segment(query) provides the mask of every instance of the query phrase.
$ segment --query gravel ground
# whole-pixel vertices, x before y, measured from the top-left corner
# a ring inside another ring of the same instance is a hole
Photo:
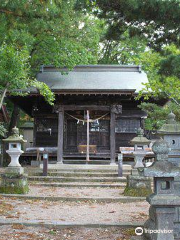
[[[42,227],[26,227],[21,225],[13,224],[15,225],[0,226],[1,240],[5,240],[9,239],[10,240],[129,240],[132,235],[134,235],[134,229],[111,228],[102,229],[98,228],[93,229],[85,228],[77,228],[69,229],[71,228],[61,229],[50,229]]]
[[[0,208],[1,220],[9,221],[13,221],[32,222],[32,221],[44,223],[57,223],[61,224],[74,223],[86,224],[91,223],[107,223],[105,224],[112,223],[110,224],[130,222],[135,223],[145,221],[147,218],[149,206],[148,202],[124,203],[104,203],[82,202],[55,202],[40,200],[21,200],[15,199],[1,198],[0,203]]]
[[[86,187],[80,188],[67,188],[47,187],[35,186],[31,185],[30,188],[30,192],[26,195],[33,196],[41,196],[64,197],[102,197],[100,198],[120,197],[120,193],[122,196],[123,190],[124,189],[114,188],[115,189],[109,188],[99,188],[101,187],[94,188],[88,187],[90,188],[84,188]]]

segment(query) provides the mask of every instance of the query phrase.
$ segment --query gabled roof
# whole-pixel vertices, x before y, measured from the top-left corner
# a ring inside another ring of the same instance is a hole
[[[140,66],[132,66],[110,65],[81,65],[76,67],[71,71],[69,71],[65,68],[58,69],[51,66],[42,66],[40,71],[37,75],[38,82],[39,81],[45,82],[54,92],[84,92],[82,91],[88,92],[92,92],[96,91],[101,92],[134,92],[139,92],[143,87],[142,83],[147,83],[148,79],[146,74],[142,71]]]

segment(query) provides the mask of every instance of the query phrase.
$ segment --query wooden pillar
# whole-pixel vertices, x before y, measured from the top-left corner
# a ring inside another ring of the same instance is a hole
[[[57,153],[57,162],[63,164],[63,148],[64,132],[64,110],[63,106],[59,106],[58,111],[58,143],[57,148],[58,146]]]
[[[109,164],[115,164],[116,156],[116,136],[115,132],[116,122],[116,115],[117,115],[122,113],[122,105],[113,105],[111,106],[110,119],[110,153],[111,163]]]
[[[87,149],[86,158],[87,164],[90,159],[89,158],[89,139],[90,141],[89,136],[89,110],[87,110]]]
[[[111,110],[110,117],[110,155],[111,163],[109,164],[115,164],[115,160],[116,154],[115,150],[116,146],[115,135],[115,117],[116,117],[115,113]]]

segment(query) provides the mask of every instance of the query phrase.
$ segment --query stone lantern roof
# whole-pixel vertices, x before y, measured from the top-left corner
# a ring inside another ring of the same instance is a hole
[[[26,139],[25,141],[21,135],[19,135],[19,129],[15,127],[12,129],[12,135],[5,139],[3,139],[4,142],[8,142],[11,143],[9,142],[16,143],[23,143],[28,141]]]
[[[167,119],[166,123],[162,126],[158,132],[160,135],[171,134],[180,134],[180,123],[175,120],[176,116],[175,114],[171,112],[168,116]]]
[[[179,177],[180,175],[180,169],[173,164],[173,163],[168,161],[168,154],[170,150],[169,147],[168,143],[165,140],[161,139],[159,140],[158,140],[153,144],[152,149],[155,154],[156,158],[154,163],[149,167],[148,168],[144,168],[144,176],[149,177],[160,177],[158,178],[167,177]]]
[[[148,145],[152,142],[151,141],[147,139],[147,138],[143,136],[144,134],[144,133],[143,129],[139,128],[137,131],[137,136],[135,137],[130,141],[131,145],[138,145],[136,144],[141,145]]]

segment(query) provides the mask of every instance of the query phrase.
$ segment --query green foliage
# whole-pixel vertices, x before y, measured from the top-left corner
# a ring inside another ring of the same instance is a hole
[[[31,1],[25,0],[21,1],[17,0],[8,2],[4,0],[0,4],[0,8],[4,9],[3,14],[1,14],[0,19],[4,24],[2,28],[8,34],[0,37],[0,40],[3,39],[9,42],[13,42],[16,46],[21,47],[26,46],[29,52],[31,69],[34,74],[39,70],[39,65],[46,65],[65,66],[71,69],[78,64],[97,63],[97,53],[99,41],[99,32],[101,28],[98,24],[98,20],[92,17],[84,15],[81,11],[74,11],[75,0],[65,1],[66,0],[48,1]]]
[[[166,122],[168,114],[172,111],[176,116],[176,120],[179,121],[180,121],[180,107],[176,104],[172,102],[168,102],[164,107],[158,105],[154,103],[148,103],[144,102],[138,107],[140,108],[147,113],[147,119],[145,119],[145,128],[147,131],[151,131],[155,132],[162,127],[162,125]]]
[[[103,46],[100,52],[100,56],[99,63],[108,64],[133,64],[135,60],[139,55],[140,54],[144,52],[146,48],[146,40],[139,37],[135,37],[131,38],[127,30],[123,35],[122,35],[120,39],[116,41],[112,40],[105,39],[101,41],[102,46]]]
[[[179,43],[179,38],[180,34],[179,30],[180,20],[180,4],[179,0],[167,0],[169,1],[159,0],[144,1],[140,0],[110,0],[77,0],[77,7],[81,8],[87,11],[93,11],[98,17],[106,19],[109,26],[109,30],[107,33],[107,37],[117,41],[123,32],[129,29],[131,37],[138,35],[143,35],[148,39],[149,45],[154,47],[157,49],[161,49],[162,43],[165,44],[173,42]]]
[[[85,15],[80,11],[74,10],[75,0],[66,1],[64,0],[38,1],[40,0],[31,1],[25,0],[21,1],[17,0],[11,1],[2,0],[0,3],[0,19],[1,23],[0,30],[0,52],[0,90],[2,90],[2,95],[7,89],[11,94],[18,95],[23,95],[29,92],[21,91],[30,87],[36,87],[40,93],[44,96],[47,102],[52,105],[54,100],[54,95],[46,85],[35,80],[36,73],[39,71],[40,65],[53,65],[57,67],[66,67],[71,70],[75,65],[82,64],[93,64],[97,63],[98,52],[101,29],[101,21],[90,15]]]
[[[51,105],[53,105],[55,98],[54,93],[53,95],[53,91],[52,93],[49,88],[44,82],[40,82],[36,80],[32,81],[32,86],[33,86],[38,89],[40,94],[43,96],[44,96],[45,100],[47,100],[47,102]]]
[[[149,83],[145,84],[144,89],[140,92],[139,97],[139,98],[143,96],[145,99],[149,99],[152,95],[155,97],[162,97],[169,98],[173,101],[178,105],[180,104],[180,83],[179,79],[180,67],[179,63],[180,59],[179,49],[173,45],[169,46],[163,48],[162,54],[156,52],[152,50],[147,51],[139,55],[139,57],[135,61],[136,64],[141,64],[148,75]]]
[[[7,132],[7,130],[4,124],[5,123],[0,122],[0,136],[3,137],[4,137]]]
[[[145,129],[151,131],[155,131],[159,129],[165,122],[165,120],[167,117],[168,112],[170,111],[165,108],[161,108],[163,107],[157,105],[153,103],[147,103],[143,102],[139,107],[144,111],[147,113],[147,119],[145,119]]]
[[[53,94],[47,85],[44,84],[31,79],[29,75],[30,69],[29,58],[29,54],[27,50],[28,49],[19,49],[21,50],[16,49],[13,45],[8,45],[5,43],[3,43],[0,48],[0,79],[1,101],[2,103],[6,92],[7,91],[12,95],[24,95],[28,93],[28,88],[33,86],[37,88],[44,97],[49,104],[53,104],[54,99],[54,95]]]
[[[28,74],[29,68],[28,61],[29,57],[28,53],[25,49],[21,50],[17,50],[13,45],[8,45],[4,43],[3,43],[0,48],[0,89],[8,88],[9,91],[22,88],[26,89],[28,87],[29,83],[29,79]]]
[[[145,85],[144,90],[140,93],[139,98],[143,96],[145,99],[149,99],[152,95],[155,97],[164,97],[172,99],[176,104],[180,104],[180,83],[179,79],[180,75],[180,52],[179,48],[180,44],[180,33],[179,29],[180,23],[180,4],[179,0],[170,0],[166,1],[162,0],[153,0],[149,1],[135,0],[114,0],[110,1],[106,0],[77,0],[77,7],[82,9],[86,12],[93,12],[96,16],[105,21],[106,30],[103,37],[104,45],[101,55],[100,62],[105,63],[124,63],[129,64],[133,63],[142,65],[148,75],[149,83]],[[125,40],[122,39],[126,36]]]

